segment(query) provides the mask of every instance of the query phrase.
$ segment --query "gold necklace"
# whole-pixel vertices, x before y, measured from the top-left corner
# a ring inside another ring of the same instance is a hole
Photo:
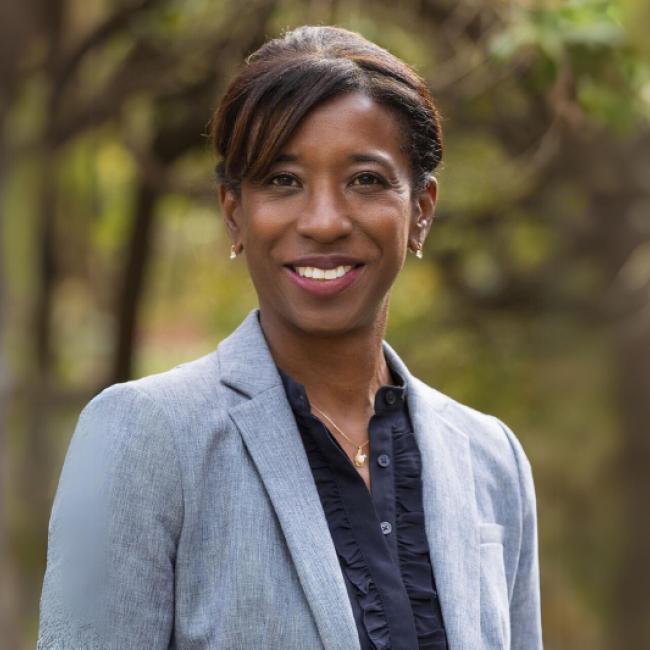
[[[350,439],[330,417],[321,409],[311,402],[311,406],[327,419],[333,426],[343,437],[347,441],[357,450],[354,459],[354,464],[358,467],[363,467],[367,458],[367,454],[362,453],[363,448],[369,443],[369,439],[361,445],[359,445]]]

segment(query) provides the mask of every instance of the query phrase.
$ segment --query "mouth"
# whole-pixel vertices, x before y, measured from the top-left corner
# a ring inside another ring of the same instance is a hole
[[[335,280],[343,277],[353,269],[362,266],[362,264],[358,264],[354,265],[339,265],[333,268],[323,268],[316,266],[288,266],[292,271],[301,277],[325,282]]]
[[[329,296],[337,294],[352,285],[359,276],[365,266],[362,262],[357,264],[341,264],[328,268],[324,268],[320,266],[287,265],[284,267],[288,272],[290,278],[298,287],[315,296]]]

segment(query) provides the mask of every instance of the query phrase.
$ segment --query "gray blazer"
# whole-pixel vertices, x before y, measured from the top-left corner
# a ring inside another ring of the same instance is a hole
[[[166,372],[106,388],[84,408],[68,450],[50,518],[47,565],[41,600],[38,649],[101,649],[354,650],[359,648],[358,635],[339,563],[295,421],[255,311],[212,353]],[[412,376],[392,348],[384,342],[385,355],[406,381],[410,410],[422,459],[423,500],[429,549],[451,650],[536,650],[542,648],[534,486],[529,463],[513,433],[497,419],[456,402]],[[392,649],[405,649],[399,639],[392,639]]]

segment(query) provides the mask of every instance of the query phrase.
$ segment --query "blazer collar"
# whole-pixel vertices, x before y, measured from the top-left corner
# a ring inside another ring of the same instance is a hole
[[[242,323],[218,348],[222,382],[248,398],[230,410],[230,415],[240,432],[269,494],[325,647],[338,650],[359,649],[358,638],[348,595],[336,553],[307,458],[284,388],[259,322],[259,309],[251,311]],[[468,433],[457,428],[445,411],[450,401],[446,396],[415,378],[394,350],[384,341],[384,351],[390,364],[405,378],[410,413],[422,459],[423,504],[431,559],[445,624],[450,650],[472,650],[480,646],[480,547]]]
[[[219,344],[217,351],[220,363],[221,381],[237,391],[249,397],[253,397],[257,394],[275,386],[281,385],[281,379],[278,373],[268,345],[259,321],[259,309],[252,309],[236,330]]]

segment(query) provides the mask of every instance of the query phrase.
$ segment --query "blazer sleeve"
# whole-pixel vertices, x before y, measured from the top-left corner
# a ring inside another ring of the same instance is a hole
[[[66,455],[49,522],[47,562],[41,598],[37,650],[68,648],[109,649],[128,648],[168,648],[173,630],[174,606],[174,568],[177,543],[182,525],[183,503],[180,470],[171,426],[164,412],[149,396],[131,383],[112,386],[93,399],[82,412]]]
[[[510,600],[511,650],[543,650],[541,619],[540,588],[536,504],[536,498],[531,466],[520,443],[512,431],[503,422],[499,421],[508,438],[513,451],[518,473],[521,534],[516,572]]]

